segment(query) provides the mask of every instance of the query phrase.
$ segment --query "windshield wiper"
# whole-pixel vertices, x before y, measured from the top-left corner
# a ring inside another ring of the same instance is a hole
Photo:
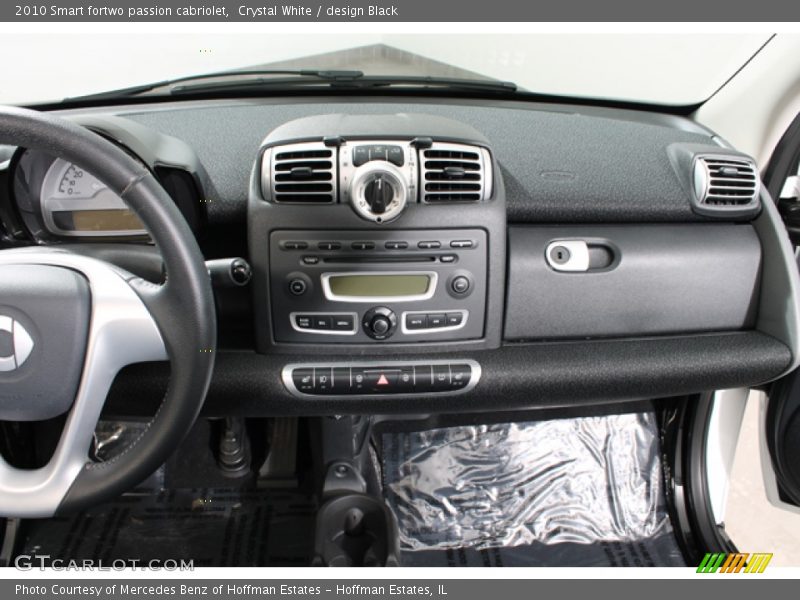
[[[201,94],[207,92],[228,93],[261,91],[273,91],[301,87],[327,87],[337,89],[370,89],[394,87],[419,88],[435,88],[449,90],[476,91],[485,91],[505,93],[513,93],[519,90],[517,85],[508,81],[449,78],[440,78],[429,76],[366,76],[358,71],[350,75],[344,72],[322,72],[327,74],[336,73],[336,77],[286,78],[256,78],[219,81],[173,86],[170,90],[170,95],[193,94]]]
[[[168,93],[197,86],[201,89],[209,85],[213,90],[218,86],[225,87],[251,83],[263,84],[271,81],[292,82],[296,81],[335,82],[340,80],[353,81],[363,77],[363,72],[355,70],[280,69],[279,69],[267,70],[239,70],[214,72],[159,81],[123,88],[75,97],[66,98],[64,102],[79,101],[97,101],[136,96],[157,90],[161,88],[168,88]],[[220,78],[224,81],[209,82],[185,85],[180,84]],[[272,79],[276,76],[292,76],[290,77]]]

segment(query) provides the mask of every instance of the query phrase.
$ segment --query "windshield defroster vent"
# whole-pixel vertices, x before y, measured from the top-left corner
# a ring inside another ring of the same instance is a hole
[[[429,203],[462,202],[474,202],[486,200],[491,196],[492,177],[491,170],[491,162],[488,151],[483,148],[457,144],[434,143],[430,148],[421,150],[421,159],[422,201]]]
[[[337,161],[336,148],[327,147],[323,142],[295,144],[271,148],[265,151],[262,163],[262,187],[265,199],[272,202],[305,204],[314,203],[333,203],[336,199],[337,174],[336,169]]]
[[[747,209],[751,209],[758,206],[760,186],[759,175],[755,163],[750,160],[733,156],[700,156],[695,160],[693,177],[696,200],[700,207],[717,212]]]

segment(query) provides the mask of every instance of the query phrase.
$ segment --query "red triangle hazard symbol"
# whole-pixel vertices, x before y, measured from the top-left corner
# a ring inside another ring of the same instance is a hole
[[[381,374],[377,382],[377,385],[388,385],[389,383],[387,379],[384,374]]]

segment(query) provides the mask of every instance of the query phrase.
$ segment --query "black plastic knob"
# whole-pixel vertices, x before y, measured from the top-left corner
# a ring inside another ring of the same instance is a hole
[[[294,295],[298,296],[302,295],[306,292],[307,288],[307,284],[304,280],[299,278],[295,278],[290,281],[288,285],[289,287],[289,291]]]
[[[464,276],[457,276],[452,280],[451,287],[453,291],[457,294],[462,295],[469,291],[470,286],[470,282],[468,278]]]
[[[365,186],[364,191],[364,196],[372,212],[377,215],[383,214],[393,199],[395,191],[392,185],[383,177],[379,175]]]
[[[397,316],[389,307],[374,307],[366,312],[363,317],[362,322],[364,332],[370,337],[377,340],[381,340],[389,338],[395,331],[397,324]]]
[[[386,334],[391,327],[391,322],[387,317],[382,315],[378,315],[372,319],[370,326],[373,333],[382,336]]]

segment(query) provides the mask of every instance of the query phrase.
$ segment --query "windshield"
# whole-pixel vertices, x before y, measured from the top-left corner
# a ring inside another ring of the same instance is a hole
[[[362,70],[366,76],[425,76],[445,78],[512,81],[522,90],[542,94],[639,102],[668,105],[692,105],[706,100],[771,39],[768,34],[527,34],[523,35],[465,34],[373,35],[175,34],[25,34],[4,33],[0,38],[0,54],[15,59],[5,61],[0,93],[0,104],[34,104],[228,69],[317,69]]]

